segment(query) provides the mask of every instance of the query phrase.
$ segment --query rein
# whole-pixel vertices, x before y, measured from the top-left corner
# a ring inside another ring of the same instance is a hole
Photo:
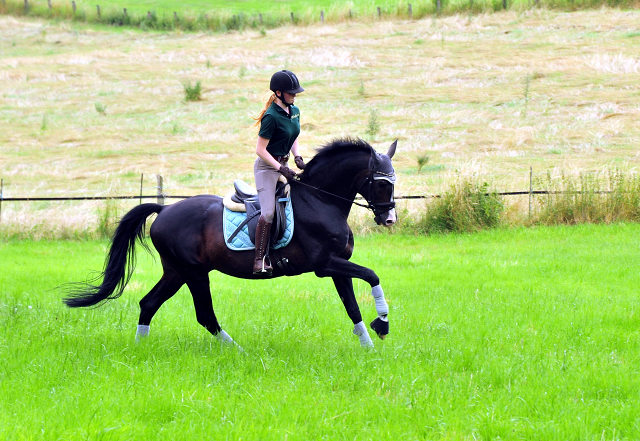
[[[296,183],[326,194],[333,197],[349,202],[352,204],[357,205],[361,207],[373,210],[375,208],[370,204],[362,204],[348,198],[343,197],[311,185],[307,184],[303,182],[298,178],[291,181]]]

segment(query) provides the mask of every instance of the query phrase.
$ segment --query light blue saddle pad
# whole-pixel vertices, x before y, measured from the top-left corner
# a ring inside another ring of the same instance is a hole
[[[224,207],[224,218],[223,223],[225,243],[229,249],[238,251],[255,249],[255,245],[251,242],[247,225],[244,225],[241,231],[233,238],[231,242],[228,242],[228,238],[235,232],[238,227],[247,217],[246,213],[242,212],[235,212]],[[292,206],[290,198],[285,199],[280,199],[279,201],[286,201],[285,209],[286,223],[286,228],[283,237],[271,248],[278,249],[287,246],[292,239],[294,228],[294,223]]]

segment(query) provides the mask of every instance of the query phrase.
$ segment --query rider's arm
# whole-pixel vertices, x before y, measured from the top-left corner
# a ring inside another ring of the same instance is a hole
[[[300,156],[299,151],[298,139],[296,137],[296,139],[292,145],[291,150],[291,154],[292,152],[294,159],[296,156]]]
[[[280,165],[267,150],[268,145],[270,140],[262,137],[258,135],[256,150],[257,155],[264,161],[271,165],[275,170],[279,170]]]

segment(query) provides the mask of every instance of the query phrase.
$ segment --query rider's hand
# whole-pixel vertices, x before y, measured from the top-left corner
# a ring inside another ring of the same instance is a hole
[[[296,180],[297,178],[297,174],[292,170],[286,166],[282,165],[281,165],[278,171],[289,180]]]
[[[306,165],[302,157],[300,156],[295,156],[294,159],[296,165],[300,170],[304,170]]]

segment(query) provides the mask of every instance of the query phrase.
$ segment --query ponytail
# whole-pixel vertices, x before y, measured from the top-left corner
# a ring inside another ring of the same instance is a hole
[[[255,117],[251,117],[256,121],[253,126],[253,127],[260,128],[262,118],[266,112],[272,104],[275,101],[276,97],[275,93],[272,92],[265,104],[265,106],[263,110]]]

